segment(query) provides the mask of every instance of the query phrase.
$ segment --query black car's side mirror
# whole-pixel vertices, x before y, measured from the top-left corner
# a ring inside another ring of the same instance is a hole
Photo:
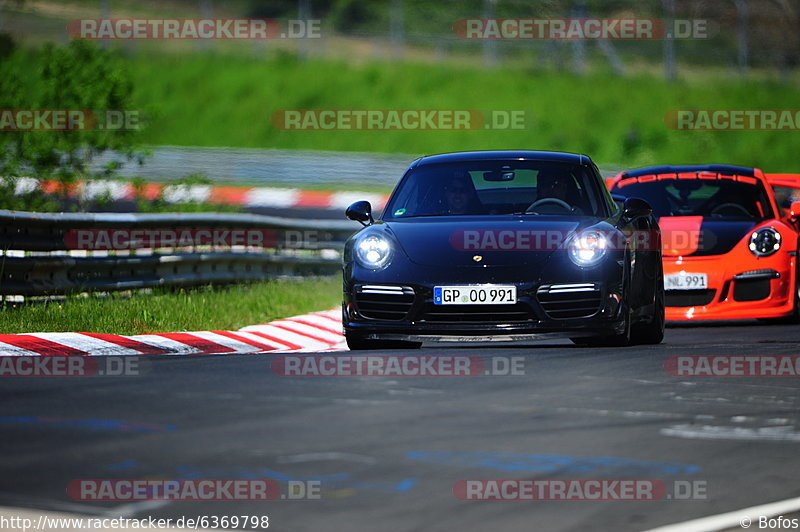
[[[372,216],[371,204],[367,201],[359,201],[350,205],[346,210],[346,217],[351,220],[357,221],[364,226],[370,225],[375,222]]]
[[[622,210],[622,216],[630,221],[638,218],[647,217],[652,214],[652,207],[643,199],[630,197],[626,199],[624,202]]]
[[[622,209],[624,206],[625,201],[627,198],[618,194],[614,194],[612,191],[611,196],[614,202]]]

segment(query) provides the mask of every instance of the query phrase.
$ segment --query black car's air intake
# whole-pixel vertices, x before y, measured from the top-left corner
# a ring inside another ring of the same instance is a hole
[[[594,283],[573,283],[571,284],[564,284],[542,285],[537,292],[537,299],[545,312],[551,319],[566,319],[590,317],[597,313],[600,309],[602,301],[602,293],[600,287]]]
[[[405,286],[379,285],[364,285],[356,287],[355,293],[355,305],[358,312],[362,317],[369,319],[395,321],[400,321],[406,318],[414,303],[415,295],[413,288]]]

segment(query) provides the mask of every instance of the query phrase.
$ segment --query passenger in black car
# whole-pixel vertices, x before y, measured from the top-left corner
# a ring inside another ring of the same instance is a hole
[[[453,176],[447,183],[444,190],[445,198],[444,206],[447,214],[461,215],[462,214],[477,214],[480,209],[480,201],[471,178],[467,172],[457,172]]]

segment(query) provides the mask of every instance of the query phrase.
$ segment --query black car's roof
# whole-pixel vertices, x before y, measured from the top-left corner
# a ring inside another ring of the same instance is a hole
[[[418,166],[430,164],[483,160],[493,160],[514,159],[548,161],[562,162],[582,165],[586,165],[590,164],[590,158],[584,155],[572,153],[545,151],[515,150],[493,150],[489,151],[481,151],[459,152],[441,154],[422,157],[414,162],[411,166]]]
[[[623,172],[623,175],[629,177],[637,177],[645,175],[653,175],[678,173],[707,172],[728,175],[737,175],[754,177],[755,173],[754,168],[729,165],[693,165],[671,166],[653,166],[640,168]]]

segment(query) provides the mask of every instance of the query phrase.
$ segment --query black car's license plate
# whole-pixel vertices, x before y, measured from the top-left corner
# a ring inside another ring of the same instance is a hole
[[[510,285],[466,285],[464,286],[438,286],[434,287],[434,303],[438,305],[458,305],[481,304],[512,304],[516,303],[516,286]]]

